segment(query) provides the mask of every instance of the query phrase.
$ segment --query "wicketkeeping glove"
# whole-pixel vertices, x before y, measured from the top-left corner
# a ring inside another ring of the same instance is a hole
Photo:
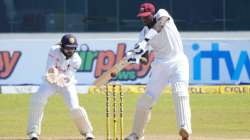
[[[72,77],[64,75],[65,74],[59,74],[58,70],[55,68],[50,68],[47,73],[45,77],[47,81],[51,84],[54,84],[60,87],[65,87],[75,83],[75,81]]]
[[[63,74],[60,74],[57,79],[56,85],[60,87],[66,87],[75,83],[75,82],[72,77],[67,76]]]
[[[57,69],[53,67],[54,68],[50,68],[45,76],[45,79],[51,84],[55,84],[57,82],[57,78],[59,74],[59,73],[58,69]]]

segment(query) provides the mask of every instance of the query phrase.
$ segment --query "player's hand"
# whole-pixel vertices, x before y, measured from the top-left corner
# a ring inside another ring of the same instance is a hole
[[[130,50],[132,51],[128,51],[126,55],[128,59],[128,62],[131,64],[139,64],[140,62],[141,55],[136,54],[135,55],[134,50]]]
[[[141,56],[147,51],[146,46],[147,46],[147,42],[144,40],[136,44],[134,49],[134,53]]]

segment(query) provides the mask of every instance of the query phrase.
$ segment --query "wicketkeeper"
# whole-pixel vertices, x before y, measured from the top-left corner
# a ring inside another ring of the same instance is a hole
[[[94,140],[93,130],[92,126],[88,118],[88,116],[84,108],[80,106],[76,89],[75,85],[76,83],[75,77],[75,73],[81,64],[81,59],[76,51],[78,44],[75,36],[71,34],[67,34],[62,37],[61,42],[51,48],[48,55],[47,64],[47,70],[45,76],[44,74],[43,82],[40,87],[37,93],[33,94],[30,101],[30,108],[27,133],[31,140],[37,140],[41,132],[41,122],[42,122],[44,106],[46,105],[49,97],[57,92],[64,97],[65,102],[70,111],[71,116],[80,132],[87,140]]]
[[[142,22],[144,23],[144,27],[140,33],[140,37],[138,42],[135,48],[128,52],[134,52],[127,54],[130,63],[139,63],[142,56],[147,53],[148,50],[151,46],[155,54],[155,58],[151,66],[152,68],[150,77],[146,87],[146,92],[138,101],[136,110],[134,118],[133,128],[131,134],[124,140],[142,140],[144,137],[144,130],[148,121],[150,120],[151,109],[158,100],[162,91],[166,85],[170,84],[172,88],[173,101],[175,105],[177,125],[179,133],[183,140],[188,140],[191,133],[192,133],[191,124],[191,113],[190,109],[188,89],[189,75],[189,67],[188,60],[185,54],[184,54],[182,42],[180,35],[176,27],[173,19],[165,9],[159,9],[156,13],[155,6],[151,3],[143,3],[140,7],[140,11],[137,16],[141,18]]]

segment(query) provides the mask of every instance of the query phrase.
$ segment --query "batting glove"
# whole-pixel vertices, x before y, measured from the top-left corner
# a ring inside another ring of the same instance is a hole
[[[129,63],[132,64],[139,64],[140,62],[141,55],[135,54],[134,50],[130,50],[132,51],[128,51],[126,55]]]
[[[145,40],[142,41],[136,44],[134,49],[133,52],[138,55],[142,56],[147,50],[147,41]]]

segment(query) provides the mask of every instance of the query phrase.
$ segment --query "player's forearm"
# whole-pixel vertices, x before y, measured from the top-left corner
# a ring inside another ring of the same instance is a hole
[[[168,22],[170,18],[165,16],[164,16],[160,17],[160,18],[153,27],[153,29],[157,31],[158,33],[161,32],[161,31],[167,22],[167,20]]]
[[[166,23],[166,22],[171,18],[167,17],[164,16],[160,18],[153,27],[154,28],[151,28],[145,36],[145,41],[148,41],[155,37],[160,31],[161,33],[161,31],[164,27]]]

